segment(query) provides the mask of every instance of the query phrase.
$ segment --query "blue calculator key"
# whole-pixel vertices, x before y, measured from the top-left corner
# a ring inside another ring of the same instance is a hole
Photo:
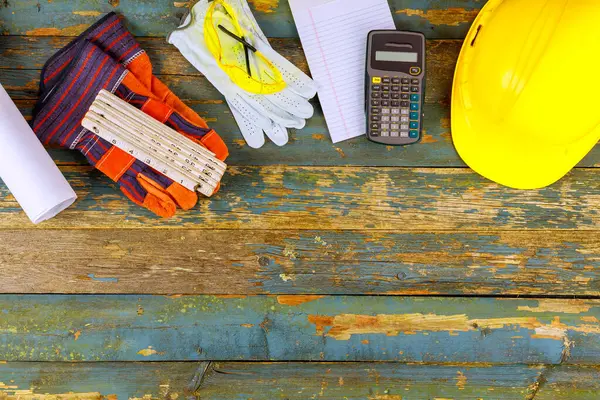
[[[411,112],[410,115],[410,119],[413,120],[418,120],[419,118],[419,113],[417,112]]]
[[[418,129],[418,122],[414,121],[411,121],[410,124],[410,129]]]
[[[409,137],[412,138],[417,138],[419,136],[419,132],[415,130],[411,130],[409,133]]]
[[[419,109],[419,104],[417,103],[411,103],[410,105],[410,109],[414,111],[418,111]]]
[[[420,99],[420,95],[418,94],[411,94],[410,96],[410,100],[414,102],[418,102]]]

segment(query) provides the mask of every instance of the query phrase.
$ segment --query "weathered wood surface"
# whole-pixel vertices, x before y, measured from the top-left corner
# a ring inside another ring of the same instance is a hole
[[[108,0],[100,2],[59,0],[48,2],[39,2],[35,0],[4,0],[0,5],[0,32],[9,35],[24,34],[34,36],[73,36],[79,34],[102,15],[111,11],[117,11],[125,16],[133,33],[139,36],[158,36],[163,37],[178,26],[183,15],[191,2],[187,1],[174,2],[141,0],[131,1]],[[429,37],[440,38],[459,38],[463,37],[485,1],[471,0],[426,0],[390,0],[390,5],[397,27],[407,30],[419,30]],[[261,28],[268,37],[296,37],[297,34],[287,0],[250,0]]]
[[[200,363],[82,363],[0,363],[0,400],[115,400],[142,399],[183,400],[194,394],[195,387],[191,385]]]
[[[553,400],[558,399],[581,400],[595,400],[599,398],[600,390],[600,367],[596,366],[588,367],[558,366],[552,366],[544,371],[541,375],[542,379],[537,378],[540,384],[532,400]]]
[[[180,54],[174,47],[157,38],[140,38],[142,45],[149,53],[156,71],[165,82],[213,126],[220,133],[231,148],[231,156],[227,162],[232,165],[268,165],[275,164],[298,165],[364,165],[393,166],[450,166],[465,167],[452,146],[450,131],[449,99],[454,66],[462,41],[452,40],[437,40],[428,42],[428,80],[427,85],[425,131],[424,140],[417,146],[383,148],[362,138],[358,138],[335,144],[331,143],[321,111],[317,104],[315,115],[303,130],[291,130],[291,143],[282,148],[269,144],[257,151],[246,146],[230,113],[221,96]],[[29,119],[38,94],[39,70],[52,54],[67,43],[72,38],[18,37],[0,37],[0,80],[20,107],[25,116]],[[294,39],[274,40],[275,48],[302,68],[307,71],[305,59],[298,41]],[[51,153],[58,163],[84,163],[84,159],[71,151],[55,149]],[[597,146],[586,158],[579,163],[580,167],[600,167],[600,146]]]
[[[589,235],[595,235],[600,222],[598,172],[594,169],[576,169],[556,184],[544,189],[528,191],[512,190],[493,183],[466,169],[438,169],[343,167],[306,167],[266,166],[262,167],[230,167],[222,182],[222,190],[209,199],[203,198],[194,210],[178,212],[176,217],[166,220],[161,219],[126,199],[111,181],[89,167],[62,167],[63,172],[79,196],[77,203],[56,218],[39,225],[38,228],[64,228],[183,227],[197,229],[267,229],[352,230],[395,230],[400,232],[449,230],[525,229],[574,229],[591,231]],[[0,186],[0,229],[37,228],[28,222],[14,199],[4,186]]]
[[[110,399],[113,394],[118,399],[171,399],[192,396],[204,400],[240,400],[244,399],[265,400],[281,399],[296,400],[316,399],[347,400],[402,400],[435,398],[524,400],[533,390],[539,377],[549,369],[544,365],[528,366],[519,365],[509,366],[471,365],[407,365],[392,363],[251,363],[237,362],[197,363],[189,362],[181,363],[10,363],[0,365],[0,400],[47,400],[61,398],[72,399]],[[575,366],[556,367],[555,377],[563,378],[574,372],[592,378],[595,368]],[[563,395],[574,395],[599,384],[590,379],[590,382],[575,381],[570,388],[551,389]],[[565,380],[555,382],[564,385]],[[132,385],[133,380],[140,385]],[[63,394],[58,398],[52,395]]]
[[[171,361],[219,360],[386,361],[449,363],[462,362],[536,364],[595,364],[600,356],[600,300],[523,299],[345,296],[152,296],[1,295],[0,300],[0,359],[11,361]]]
[[[204,363],[187,362],[105,363],[32,363],[11,362],[0,365],[0,400],[116,399],[179,399],[191,396],[204,400],[270,400],[277,399],[300,400],[311,399],[386,400],[458,399],[547,400],[551,399],[596,400],[600,389],[600,368],[596,366],[578,366],[457,364],[453,365],[381,363],[266,363],[228,362]]]
[[[596,232],[558,231],[504,232],[426,232],[402,233],[391,231],[337,231],[241,230],[131,229],[115,230],[80,229],[76,230],[0,230],[0,293],[126,293],[165,294],[297,294],[510,295],[600,296],[600,236]],[[36,243],[36,251],[31,251],[31,243]]]

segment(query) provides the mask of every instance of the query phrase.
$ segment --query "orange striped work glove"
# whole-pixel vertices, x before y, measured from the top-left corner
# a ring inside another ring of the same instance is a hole
[[[101,88],[108,90],[161,122],[201,144],[203,138],[217,135],[211,129],[195,124],[167,105],[161,102],[129,71],[93,43],[86,41],[79,48],[78,53],[60,73],[60,77],[39,102],[34,113],[33,129],[44,144],[53,144],[81,151],[91,164],[115,181],[126,196],[136,203],[163,217],[169,217],[175,214],[177,206],[186,209],[193,207],[197,201],[197,194],[187,189],[137,160],[81,126],[81,121]]]

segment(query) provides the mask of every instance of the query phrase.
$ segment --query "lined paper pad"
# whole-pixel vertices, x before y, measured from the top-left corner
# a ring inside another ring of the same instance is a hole
[[[336,0],[320,5],[302,6],[302,0],[291,1],[290,5],[312,76],[319,86],[318,95],[332,140],[335,143],[365,134],[366,128],[365,105],[364,101],[367,36],[371,30],[382,29],[396,29],[387,0]]]

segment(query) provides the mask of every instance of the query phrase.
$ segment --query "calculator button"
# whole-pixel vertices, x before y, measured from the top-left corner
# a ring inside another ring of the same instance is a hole
[[[384,108],[381,110],[382,114],[390,114],[390,109],[388,108]]]
[[[404,122],[409,122],[409,118],[405,116],[401,117],[401,122],[406,123]]]
[[[389,131],[385,130],[381,131],[381,136],[389,136]]]
[[[412,122],[410,122],[410,129],[418,129],[419,125],[418,127],[418,122],[414,121]]]
[[[372,77],[372,82],[373,84],[377,84],[381,83],[381,77]]]
[[[376,107],[380,105],[380,102],[377,100],[372,100],[371,103],[372,106]]]
[[[396,85],[394,86],[392,86],[392,91],[395,91],[396,92],[400,90],[400,87]]]
[[[377,131],[371,131],[370,134],[372,136],[379,136],[379,132]]]
[[[409,129],[409,125],[407,124],[401,124],[401,129],[403,130],[407,130]]]
[[[385,130],[389,130],[390,128],[390,124],[388,123],[382,123],[381,126],[382,131]]]
[[[402,78],[401,83],[405,85],[408,84],[409,84],[409,79],[407,78]]]
[[[391,112],[391,114],[397,115],[400,114],[400,109],[394,108],[396,109],[392,109]]]
[[[396,116],[392,116],[391,118],[391,122],[400,122],[400,117]]]
[[[408,93],[404,93],[402,94],[401,95],[401,99],[404,100],[409,100],[409,95]]]
[[[381,97],[381,93],[377,92],[372,92],[371,97],[374,99],[379,99]]]
[[[411,67],[409,71],[411,75],[419,75],[421,72],[421,68],[419,67]]]
[[[411,112],[410,115],[410,119],[413,120],[418,120],[419,118],[419,113],[417,112]]]
[[[392,106],[394,107],[398,107],[400,106],[400,102],[398,101],[392,101]]]
[[[400,78],[393,78],[392,81],[392,83],[396,85],[399,84],[400,84]]]
[[[418,102],[420,99],[420,95],[418,94],[411,94],[410,96],[410,100],[414,102]]]
[[[400,94],[398,93],[392,93],[392,99],[400,99]]]
[[[390,102],[386,100],[382,100],[381,102],[381,106],[388,107],[390,104]]]
[[[392,130],[398,130],[400,127],[400,125],[398,124],[391,124],[390,126]]]
[[[402,86],[401,88],[402,92],[409,92],[409,86]]]
[[[410,109],[414,111],[418,111],[419,109],[419,104],[417,103],[411,103],[410,105]]]
[[[379,129],[379,124],[377,123],[371,123],[371,125],[370,125],[372,130],[376,130]]]
[[[384,122],[390,122],[390,117],[389,115],[385,115],[381,117],[381,121]]]
[[[371,120],[377,122],[381,120],[381,117],[378,115],[371,115]]]
[[[419,79],[414,78],[411,80],[411,84],[414,85],[419,85],[420,83]]]
[[[372,87],[371,87],[373,91],[379,91],[381,90],[381,86],[379,85],[372,85]]]
[[[419,92],[419,87],[417,86],[411,86],[411,92],[416,93],[414,92]]]
[[[409,137],[409,132],[407,131],[401,131],[400,133],[400,137],[404,137],[405,138]]]
[[[401,115],[407,115],[409,114],[409,110],[407,109],[401,109]]]
[[[381,96],[382,99],[389,99],[390,97],[389,93],[382,93]]]
[[[402,101],[401,103],[401,107],[409,107],[409,104],[411,104],[407,101]]]
[[[399,132],[397,131],[392,131],[391,134],[392,137],[397,137],[399,136]]]
[[[390,90],[390,86],[388,85],[384,85],[381,87],[383,91],[388,91]]]
[[[372,108],[371,111],[372,114],[380,114],[380,109],[378,108]]]
[[[414,130],[412,130],[409,132],[409,136],[412,138],[417,138],[419,135],[418,131]]]
[[[390,78],[388,77],[384,77],[382,80],[383,83],[385,84],[389,84],[390,82]]]

